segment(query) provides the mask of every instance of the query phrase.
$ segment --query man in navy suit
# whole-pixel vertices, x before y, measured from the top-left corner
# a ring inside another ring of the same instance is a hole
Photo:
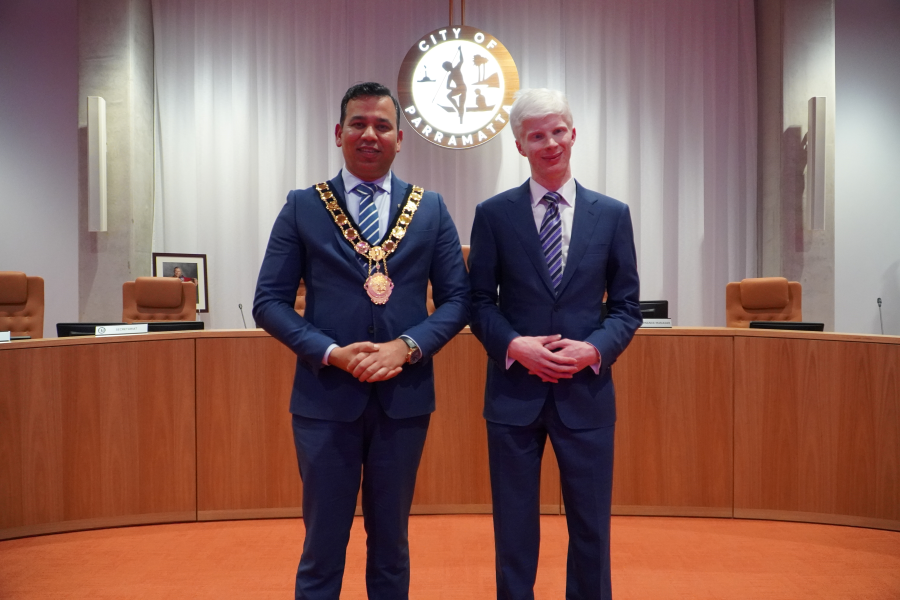
[[[489,354],[485,401],[495,534],[497,595],[501,599],[532,599],[539,552],[540,464],[548,435],[558,458],[569,536],[566,599],[610,599],[609,533],[612,481],[615,403],[610,367],[627,346],[641,322],[638,275],[630,214],[626,204],[584,188],[572,178],[570,159],[576,133],[565,95],[546,89],[519,92],[509,117],[519,152],[529,160],[532,177],[521,186],[488,199],[477,207],[472,231],[469,264],[473,303],[472,329]],[[608,316],[601,320],[601,304],[606,291]]]
[[[402,141],[399,106],[387,88],[374,82],[352,86],[342,100],[340,122],[335,129],[336,146],[341,147],[346,167],[332,180],[304,190],[292,190],[274,225],[258,279],[253,314],[257,323],[296,353],[297,363],[290,405],[296,450],[303,484],[303,517],[307,532],[294,590],[297,599],[339,599],[347,547],[360,484],[367,541],[366,581],[369,599],[408,598],[409,581],[408,518],[430,414],[435,408],[432,356],[466,324],[469,314],[469,286],[456,228],[440,195],[402,182],[390,169]],[[306,310],[303,318],[293,309],[300,279],[306,284]],[[426,292],[431,280],[436,312],[427,315]]]

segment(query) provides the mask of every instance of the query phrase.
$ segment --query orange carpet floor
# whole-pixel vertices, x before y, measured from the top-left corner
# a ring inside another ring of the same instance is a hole
[[[900,600],[900,533],[848,527],[746,520],[649,517],[614,517],[612,527],[612,560],[614,595],[618,600],[787,599],[851,599]],[[294,574],[303,536],[302,520],[270,520],[198,523],[134,527],[61,534],[0,542],[0,595],[1,599],[254,599],[291,597]],[[445,516],[412,516],[410,526],[412,572],[411,597],[420,600],[486,600],[494,597],[491,517],[487,515],[453,515]],[[542,545],[536,592],[537,599],[560,600],[564,598],[566,535],[564,516],[543,516]],[[364,599],[364,534],[360,518],[356,518],[350,544],[342,599]]]

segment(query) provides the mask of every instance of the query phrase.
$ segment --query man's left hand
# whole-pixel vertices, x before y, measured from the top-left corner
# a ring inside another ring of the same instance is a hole
[[[376,344],[377,350],[369,353],[360,361],[356,364],[352,371],[353,376],[362,382],[374,382],[387,380],[393,378],[402,371],[402,367],[405,363],[408,350],[407,344],[403,340],[398,339],[385,343]]]
[[[552,351],[559,355],[572,358],[576,360],[576,372],[595,364],[599,366],[601,359],[599,352],[594,346],[588,343],[564,338],[547,343],[544,347],[548,350]]]

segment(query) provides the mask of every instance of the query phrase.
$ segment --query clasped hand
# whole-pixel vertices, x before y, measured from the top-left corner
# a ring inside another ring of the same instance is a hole
[[[538,376],[542,381],[556,383],[561,379],[568,379],[584,368],[596,363],[601,359],[595,347],[587,343],[563,338],[559,334],[546,336],[521,336],[512,340],[508,348],[508,357],[517,361],[528,369],[529,374]]]
[[[361,382],[374,382],[388,380],[399,374],[406,359],[408,345],[401,340],[397,339],[386,343],[358,342],[342,347],[334,348],[328,358],[329,364],[337,367],[351,374]]]

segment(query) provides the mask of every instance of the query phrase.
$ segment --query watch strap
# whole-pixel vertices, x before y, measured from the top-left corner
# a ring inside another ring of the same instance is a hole
[[[399,336],[402,341],[407,344],[408,350],[406,363],[413,364],[420,360],[422,355],[421,350],[413,339],[405,335]]]

